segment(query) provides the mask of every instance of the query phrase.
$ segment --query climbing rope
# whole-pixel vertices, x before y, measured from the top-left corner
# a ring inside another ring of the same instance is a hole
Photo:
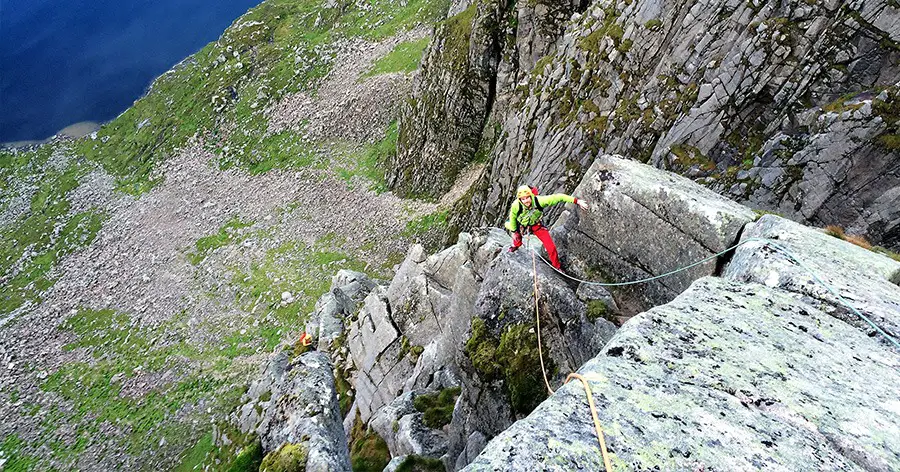
[[[592,417],[606,472],[612,472],[610,460],[592,393],[590,386],[586,379],[578,373],[569,373],[564,384],[575,378],[581,381],[587,397],[588,404]],[[534,292],[535,306],[536,329],[539,352],[539,358],[544,382],[546,388],[551,396],[555,393],[550,384],[547,375],[543,359],[540,320],[538,288],[536,262],[536,251],[532,251]]]
[[[823,281],[817,274],[787,249],[768,239],[760,238],[749,238],[734,245],[718,253],[686,266],[655,276],[633,281],[614,283],[606,283],[583,280],[569,275],[556,268],[533,248],[529,248],[527,235],[523,237],[526,249],[532,253],[536,328],[539,352],[539,358],[545,387],[551,396],[555,392],[550,385],[543,359],[540,319],[538,282],[536,261],[538,257],[548,266],[561,275],[575,281],[586,284],[608,287],[625,286],[649,282],[676,274],[717,258],[745,244],[753,242],[760,242],[787,257],[809,273],[815,281],[822,286],[861,319],[866,322],[892,344],[900,350],[900,344],[870,319],[853,306],[831,286]],[[586,393],[604,463],[605,471],[612,471],[607,449],[589,383],[584,377],[576,373],[571,373],[567,376],[565,384],[573,378],[580,380]]]
[[[760,242],[785,256],[809,273],[815,282],[822,286],[858,317],[864,321],[891,344],[900,349],[900,342],[887,333],[874,322],[851,304],[832,287],[821,279],[816,273],[786,248],[769,239],[761,238],[748,238],[718,253],[686,266],[658,275],[633,281],[610,283],[590,281],[581,279],[571,276],[556,268],[534,249],[529,249],[532,253],[537,255],[546,265],[561,275],[571,280],[586,284],[607,287],[629,286],[648,282],[667,277],[692,268],[719,257],[745,244],[753,242]]]

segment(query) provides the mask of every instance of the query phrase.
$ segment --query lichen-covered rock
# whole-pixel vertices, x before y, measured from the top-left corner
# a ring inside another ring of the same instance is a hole
[[[443,329],[439,314],[448,313],[447,308],[450,302],[449,290],[439,282],[433,283],[434,278],[426,275],[423,262],[425,262],[424,250],[421,245],[414,245],[401,265],[387,290],[387,298],[392,309],[391,316],[398,329],[414,345],[425,345]],[[448,279],[452,280],[453,273]]]
[[[331,289],[317,300],[314,311],[307,322],[305,331],[317,340],[317,349],[324,351],[331,351],[332,343],[344,333],[344,320],[356,311],[357,305],[378,284],[363,273],[342,269],[332,279]]]
[[[425,413],[416,408],[414,404],[417,397],[421,396],[424,392],[406,392],[376,412],[370,421],[370,427],[378,433],[386,441],[392,457],[402,456],[411,454],[435,458],[440,458],[447,450],[447,435],[439,428],[431,427],[425,423]],[[450,411],[454,406],[451,402]]]
[[[326,353],[312,351],[292,359],[289,351],[285,350],[275,355],[266,367],[260,379],[252,384],[244,398],[245,404],[238,411],[236,421],[244,431],[258,433],[264,450],[270,452],[277,451],[284,445],[293,445],[287,455],[277,453],[268,457],[273,465],[292,463],[302,454],[308,471],[350,472],[350,461],[332,371],[332,365]]]
[[[900,363],[895,353],[855,328],[790,294],[758,284],[744,284],[708,277],[699,280],[673,301],[634,317],[621,328],[601,353],[578,370],[590,383],[615,470],[753,470],[764,468],[787,470],[894,470],[900,467],[900,410],[895,390],[900,380]],[[464,471],[602,470],[603,465],[584,391],[579,382],[573,382],[561,388],[530,415],[496,437]]]
[[[741,239],[758,238],[769,239],[786,249],[807,268],[800,266],[789,257],[760,242],[749,242],[738,248],[724,272],[723,276],[736,281],[760,283],[821,301],[823,310],[861,329],[875,339],[883,339],[872,327],[864,322],[827,289],[816,281],[817,277],[838,292],[842,298],[877,324],[896,339],[900,336],[900,269],[900,263],[882,255],[774,215],[766,215],[745,230]]]
[[[390,306],[387,301],[385,288],[377,287],[366,298],[363,306],[349,330],[349,340],[350,354],[356,369],[353,375],[353,383],[356,393],[356,405],[364,423],[367,422],[375,411],[392,400],[401,392],[414,364],[407,355],[409,351],[408,342],[404,340],[391,317]]]
[[[299,444],[283,444],[277,449],[267,454],[263,459],[258,472],[305,472],[307,469],[307,464],[308,452],[305,443]]]
[[[504,430],[517,419],[527,414],[547,395],[542,373],[535,326],[535,306],[532,256],[524,249],[514,253],[504,253],[493,262],[487,270],[475,301],[472,321],[465,345],[457,354],[457,363],[462,370],[463,392],[450,426],[449,464],[461,467],[467,460],[458,461],[458,457],[472,458],[484,443],[484,438],[490,438]],[[564,279],[542,262],[537,268],[544,362],[550,382],[555,386],[560,384],[567,373],[573,371],[602,348],[615,331],[614,325],[605,318],[589,319],[586,305]]]
[[[351,378],[356,391],[356,405],[363,422],[368,422],[374,412],[405,391],[448,388],[459,384],[453,359],[462,343],[471,318],[472,306],[481,276],[474,271],[484,268],[502,247],[501,236],[493,232],[483,232],[476,236],[463,234],[454,246],[427,258],[421,245],[413,245],[388,288],[377,287],[370,293],[350,327],[348,341],[351,361],[356,368]]]
[[[757,217],[751,210],[677,175],[617,156],[602,156],[596,160],[574,193],[592,203],[588,213],[576,208],[564,215],[559,241],[568,268],[591,280],[602,279],[611,282],[631,281],[659,275],[688,265],[721,252],[733,244],[744,225]],[[624,309],[631,314],[671,300],[698,278],[715,273],[717,261],[712,260],[666,278],[635,286],[611,289]]]

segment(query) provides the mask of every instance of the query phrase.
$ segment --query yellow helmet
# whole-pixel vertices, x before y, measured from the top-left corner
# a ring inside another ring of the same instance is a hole
[[[516,192],[517,198],[532,197],[534,196],[533,192],[529,186],[524,185],[518,187]]]

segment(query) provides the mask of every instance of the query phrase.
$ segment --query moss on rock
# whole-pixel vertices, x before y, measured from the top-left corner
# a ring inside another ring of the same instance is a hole
[[[414,455],[410,455],[400,463],[400,465],[394,470],[397,472],[443,472],[446,470],[442,461],[438,459]]]
[[[437,35],[444,38],[443,51],[445,51],[445,57],[452,66],[457,70],[464,69],[467,65],[470,42],[474,21],[477,10],[478,2],[474,2],[468,8],[444,21],[442,28]]]
[[[537,340],[537,336],[532,325],[528,323],[512,325],[505,329],[501,335],[498,343],[496,339],[488,330],[483,320],[476,318],[472,324],[472,334],[466,345],[465,352],[482,378],[487,381],[499,378],[503,379],[509,395],[509,400],[513,411],[518,415],[528,415],[547,395],[543,383]],[[545,366],[548,372],[554,372],[554,364],[547,354],[549,350],[544,351]]]
[[[587,311],[586,313],[589,320],[593,322],[601,318],[610,321],[614,321],[614,317],[607,304],[601,300],[590,300],[587,304]]]
[[[247,472],[259,470],[263,457],[263,451],[261,443],[257,437],[238,453],[227,472]]]
[[[378,434],[364,425],[358,412],[351,430],[350,449],[350,455],[351,465],[353,472],[381,472],[387,465],[390,461],[391,457],[387,444]]]
[[[496,378],[500,370],[500,366],[497,362],[496,357],[497,344],[488,331],[484,321],[478,317],[472,320],[471,331],[471,335],[466,344],[465,349],[465,353],[472,363],[479,375],[487,381],[490,381]]]
[[[302,472],[306,469],[306,465],[308,457],[308,447],[304,444],[296,444],[288,443],[281,445],[278,449],[267,454],[263,459],[259,468],[259,472]]]
[[[456,400],[461,392],[459,387],[446,388],[438,392],[419,396],[414,399],[414,407],[420,412],[424,413],[423,420],[424,424],[430,428],[434,429],[438,429],[450,423]]]

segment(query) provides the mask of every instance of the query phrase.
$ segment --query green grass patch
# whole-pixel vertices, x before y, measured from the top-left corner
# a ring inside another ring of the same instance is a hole
[[[380,472],[386,467],[391,458],[386,442],[374,431],[364,426],[358,412],[355,421],[351,430],[350,449],[350,454],[351,464],[353,472]]]
[[[701,169],[707,171],[715,170],[715,163],[706,156],[697,148],[693,146],[685,144],[675,144],[669,147],[671,153],[676,156],[675,166],[682,169],[687,169],[693,166],[697,166]]]
[[[3,453],[2,456],[6,461],[3,470],[10,471],[22,471],[35,470],[40,460],[35,456],[24,453],[24,443],[16,434],[9,434],[0,445],[0,449]]]
[[[195,243],[195,251],[187,255],[188,259],[193,265],[197,265],[201,262],[212,252],[217,249],[239,241],[243,239],[238,234],[241,229],[249,227],[253,225],[253,221],[244,221],[237,217],[233,217],[220,228],[217,234],[198,239]]]
[[[218,445],[214,443],[211,432],[202,435],[193,446],[182,454],[179,464],[174,468],[174,472],[187,472],[203,470],[216,470],[232,472],[258,472],[263,459],[263,450],[259,438],[254,434],[244,434],[228,423],[218,423],[217,428],[221,438],[227,438],[227,445],[223,444]]]
[[[235,407],[243,390],[231,386],[242,373],[221,362],[223,354],[213,346],[203,347],[187,339],[186,321],[182,313],[166,324],[152,328],[140,328],[129,315],[110,310],[95,310],[81,309],[63,323],[60,329],[70,332],[75,339],[63,347],[64,351],[83,350],[93,357],[93,362],[77,362],[64,364],[41,384],[42,390],[55,393],[72,405],[71,417],[54,420],[48,428],[53,429],[61,422],[76,428],[80,435],[74,444],[61,446],[55,457],[75,457],[92,441],[113,441],[131,454],[145,454],[149,444],[157,445],[163,437],[170,448],[187,448],[196,438],[195,429],[188,423],[181,423],[173,419],[180,408],[202,401],[217,414],[225,414]],[[165,373],[169,380],[164,382],[152,381],[153,386],[144,394],[126,394],[126,385],[143,373],[155,378]],[[113,424],[127,432],[124,436],[101,437],[99,432],[103,423]],[[197,456],[203,448],[201,444],[188,453]]]
[[[616,318],[614,313],[609,308],[606,302],[602,300],[591,300],[587,303],[586,314],[589,320],[593,322],[601,318],[616,323]]]
[[[853,103],[847,104],[859,95],[859,92],[849,92],[830,103],[822,106],[822,111],[827,112],[836,113],[840,114],[846,111],[854,111],[864,106],[862,102]]]
[[[0,153],[0,168],[8,178],[21,178],[24,172],[42,174],[31,200],[27,213],[9,226],[0,230],[0,313],[9,313],[27,303],[36,303],[40,301],[41,293],[55,284],[49,273],[62,258],[91,243],[101,228],[105,216],[96,210],[72,214],[68,194],[78,187],[79,180],[89,171],[86,166],[71,162],[63,169],[42,168],[55,148],[47,146],[37,151],[16,155],[9,153]]]
[[[333,64],[332,44],[341,38],[357,37],[378,40],[423,23],[430,24],[440,20],[448,5],[447,0],[410,0],[401,4],[391,0],[373,0],[359,4],[327,6],[323,0],[267,0],[240,18],[216,41],[208,45],[156,80],[147,94],[124,113],[98,130],[97,139],[85,138],[79,141],[79,150],[90,159],[99,163],[116,178],[120,190],[135,194],[145,192],[158,183],[154,168],[195,136],[204,136],[218,154],[224,167],[237,165],[258,173],[274,168],[307,165],[309,158],[292,135],[269,135],[265,109],[288,94],[301,91],[314,92]],[[286,142],[295,143],[294,150],[281,152],[279,147]]]
[[[438,459],[415,455],[409,455],[403,460],[397,468],[395,472],[445,472],[446,469],[442,461]]]
[[[579,39],[578,44],[579,48],[588,52],[597,53],[604,38],[608,37],[612,38],[615,46],[619,45],[624,33],[621,26],[615,23],[620,14],[614,7],[604,8],[604,14],[603,23],[588,35]]]
[[[361,176],[371,182],[369,189],[379,194],[387,190],[387,185],[385,179],[385,165],[388,159],[393,156],[396,151],[398,136],[398,123],[392,122],[386,131],[383,139],[374,144],[365,146],[361,151],[349,154],[344,163],[337,166],[335,171],[341,179],[350,184],[354,176]]]
[[[306,469],[309,451],[306,443],[295,444],[291,443],[286,443],[281,445],[278,449],[267,454],[259,467],[259,472],[304,472]]]
[[[439,429],[450,423],[456,400],[462,390],[458,387],[454,387],[445,389],[435,393],[417,396],[414,400],[414,406],[418,411],[423,413],[423,423],[428,427],[434,429]]]
[[[400,234],[407,237],[424,234],[434,229],[442,229],[447,226],[449,213],[445,210],[422,216],[418,218],[411,220],[406,224],[405,228]]]
[[[307,313],[313,311],[315,301],[330,288],[331,276],[341,268],[365,272],[365,263],[345,253],[314,247],[295,242],[288,242],[268,251],[262,260],[253,263],[244,270],[236,270],[231,281],[240,294],[244,309],[249,312],[268,313],[277,320],[277,324],[267,323],[241,333],[233,333],[226,338],[223,353],[230,358],[253,353],[258,346],[269,351],[279,345],[287,331],[295,331],[302,328]],[[292,294],[287,300],[281,296],[286,292]]]
[[[466,67],[472,31],[477,9],[478,3],[474,2],[469,7],[453,16],[448,18],[441,23],[437,30],[436,37],[443,40],[442,54],[450,66],[456,70],[461,70]]]
[[[369,77],[383,74],[400,72],[407,73],[415,71],[418,67],[425,49],[428,45],[430,41],[430,36],[416,40],[404,42],[399,44],[390,52],[376,61],[371,68],[361,77]]]

